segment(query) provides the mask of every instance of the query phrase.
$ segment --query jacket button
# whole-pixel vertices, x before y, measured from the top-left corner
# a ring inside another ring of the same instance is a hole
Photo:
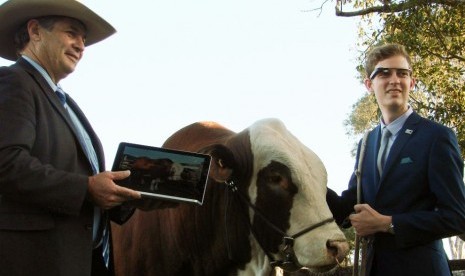
[[[92,224],[86,224],[85,227],[86,230],[92,230]]]

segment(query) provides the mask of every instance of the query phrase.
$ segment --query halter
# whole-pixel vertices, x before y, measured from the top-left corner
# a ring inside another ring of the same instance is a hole
[[[278,258],[276,261],[270,253],[266,251],[261,243],[252,227],[250,220],[248,220],[250,229],[255,239],[270,260],[270,265],[273,267],[279,267],[288,272],[295,272],[303,267],[298,261],[293,248],[294,240],[302,235],[328,223],[333,222],[335,218],[329,218],[315,224],[304,229],[293,235],[288,236],[285,231],[282,230],[274,224],[253,204],[239,191],[233,180],[224,182],[233,193],[238,195],[241,200],[247,204],[249,208],[253,210],[268,226],[283,237],[282,243],[279,247]],[[231,250],[229,244],[229,240],[227,240],[229,257],[231,258]],[[225,216],[228,209],[226,207],[225,212]],[[226,219],[224,223],[228,223]]]

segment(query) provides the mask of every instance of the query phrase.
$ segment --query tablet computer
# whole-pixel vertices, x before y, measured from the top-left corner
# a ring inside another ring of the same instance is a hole
[[[120,142],[113,165],[112,171],[130,170],[131,174],[128,178],[116,181],[117,184],[140,192],[143,197],[149,197],[198,204],[202,206],[206,189],[211,160],[211,156],[203,154],[130,143],[124,142]]]

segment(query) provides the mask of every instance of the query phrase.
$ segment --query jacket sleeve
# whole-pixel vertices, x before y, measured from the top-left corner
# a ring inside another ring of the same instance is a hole
[[[335,192],[329,188],[327,191],[326,200],[331,211],[338,225],[347,228],[351,226],[348,216],[354,212],[354,206],[357,202],[357,176],[353,172],[349,181],[348,188],[342,192],[340,196]],[[354,167],[354,171],[358,166],[359,155],[360,153],[361,141],[359,142],[356,163]]]

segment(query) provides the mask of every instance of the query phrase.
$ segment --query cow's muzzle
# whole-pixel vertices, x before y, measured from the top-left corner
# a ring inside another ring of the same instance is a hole
[[[275,260],[271,254],[271,253],[267,251],[260,245],[265,253],[268,257],[270,261],[270,265],[274,267],[279,267],[286,271],[291,272],[295,272],[303,267],[298,261],[295,253],[293,248],[294,240],[303,235],[315,229],[328,223],[335,222],[334,218],[328,218],[308,227],[293,235],[287,235],[286,232],[281,229],[274,224],[263,214],[258,210],[256,206],[249,201],[239,190],[235,184],[233,180],[223,182],[227,185],[227,186],[233,193],[238,195],[240,199],[246,203],[250,209],[251,209],[272,229],[279,234],[283,236],[283,241],[279,248],[278,256],[280,259]],[[259,241],[259,239],[253,230],[252,233],[256,240]],[[230,255],[230,252],[227,253]]]

